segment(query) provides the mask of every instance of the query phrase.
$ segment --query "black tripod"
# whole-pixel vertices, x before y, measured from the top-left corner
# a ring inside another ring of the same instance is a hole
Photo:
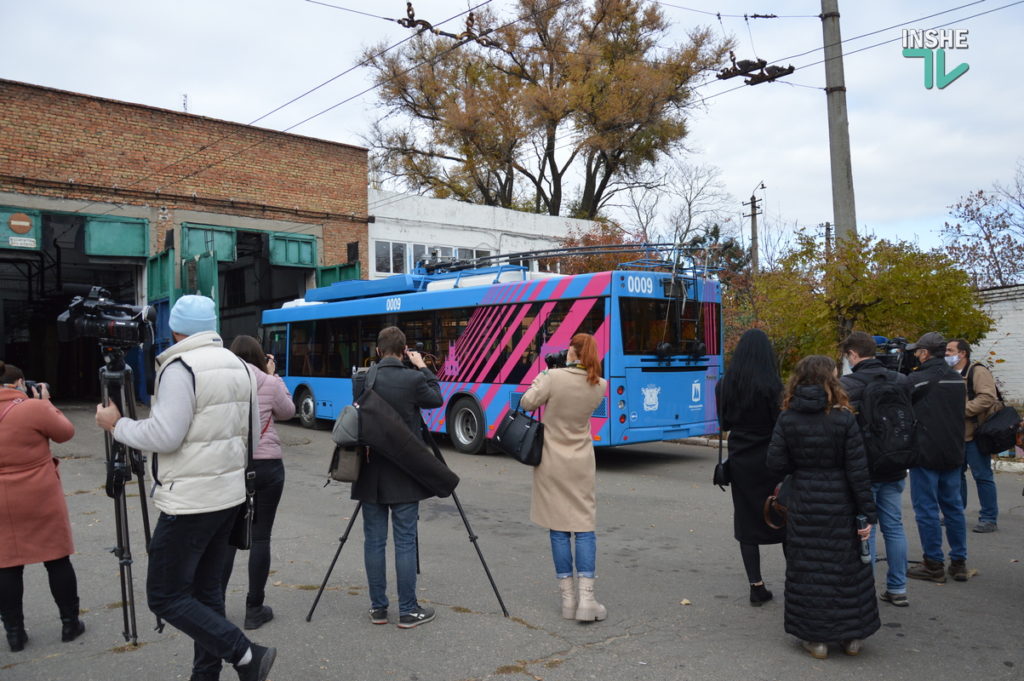
[[[454,489],[451,495],[467,531],[469,539],[473,544],[488,579],[505,617],[509,617],[510,615],[503,601],[481,550],[477,542],[478,536],[473,532],[465,512]],[[342,535],[339,539],[339,545],[327,571],[309,612],[305,621],[310,622],[324,590],[356,519],[362,507],[362,502],[358,502]],[[447,465],[428,427],[421,420],[421,427],[427,441],[431,447],[436,458]]]
[[[130,543],[125,485],[131,482],[133,475],[137,477],[146,548],[148,552],[151,535],[144,479],[146,458],[136,449],[131,448],[113,438],[110,432],[104,430],[106,471],[106,494],[114,500],[114,510],[117,545],[110,550],[118,558],[125,640],[137,646],[137,630],[132,568],[133,561]],[[100,347],[104,362],[99,372],[103,405],[114,403],[122,415],[134,419],[136,415],[132,368],[125,363],[125,348],[101,342]],[[164,624],[158,616],[156,631],[162,631]]]

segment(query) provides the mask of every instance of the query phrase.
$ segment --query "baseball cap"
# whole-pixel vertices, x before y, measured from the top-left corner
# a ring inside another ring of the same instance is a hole
[[[906,345],[906,350],[913,351],[921,348],[931,350],[938,348],[944,348],[946,345],[946,340],[942,334],[938,332],[927,332],[919,338],[917,342]]]

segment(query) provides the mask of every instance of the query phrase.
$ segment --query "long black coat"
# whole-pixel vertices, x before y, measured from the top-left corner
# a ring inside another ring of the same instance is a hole
[[[780,473],[792,473],[787,530],[787,560],[785,594],[785,631],[805,641],[834,642],[865,638],[875,632],[880,626],[871,564],[861,562],[855,515],[864,514],[870,523],[876,522],[868,465],[859,428],[851,411],[837,408],[825,412],[826,394],[821,386],[800,386],[777,422],[768,451],[767,466]]]
[[[734,536],[737,541],[748,544],[773,544],[782,542],[785,537],[785,529],[772,529],[765,522],[763,516],[764,502],[784,476],[766,468],[767,449],[776,420],[779,414],[780,392],[775,392],[771,395],[744,396],[742,400],[722,400],[721,382],[715,387],[721,416],[720,428],[728,433],[728,463],[731,479],[730,488],[734,509]]]
[[[379,363],[373,390],[397,411],[412,433],[421,434],[419,409],[439,407],[444,403],[437,379],[429,369],[407,369],[397,358],[385,357]],[[363,463],[357,480],[352,486],[351,499],[378,504],[410,503],[432,497],[433,493],[384,455],[372,452]],[[358,374],[353,381],[354,398],[362,394],[365,381],[365,374]]]

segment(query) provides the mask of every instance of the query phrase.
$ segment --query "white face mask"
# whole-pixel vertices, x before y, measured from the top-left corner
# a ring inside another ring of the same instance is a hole
[[[950,356],[949,355],[945,356],[945,360],[948,366],[953,367],[959,363],[960,359],[959,354]]]

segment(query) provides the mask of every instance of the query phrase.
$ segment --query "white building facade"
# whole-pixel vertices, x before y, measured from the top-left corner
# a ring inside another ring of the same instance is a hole
[[[972,359],[990,365],[1005,398],[1015,402],[1024,402],[1024,284],[983,290],[978,294],[984,309],[994,320],[993,328],[972,350]]]
[[[562,245],[561,240],[574,231],[587,231],[595,227],[592,221],[530,213],[451,200],[430,198],[369,188],[368,193],[368,212],[374,219],[369,226],[370,270],[365,278],[372,279],[411,272],[416,262],[434,257],[464,260],[483,257],[558,248]]]

